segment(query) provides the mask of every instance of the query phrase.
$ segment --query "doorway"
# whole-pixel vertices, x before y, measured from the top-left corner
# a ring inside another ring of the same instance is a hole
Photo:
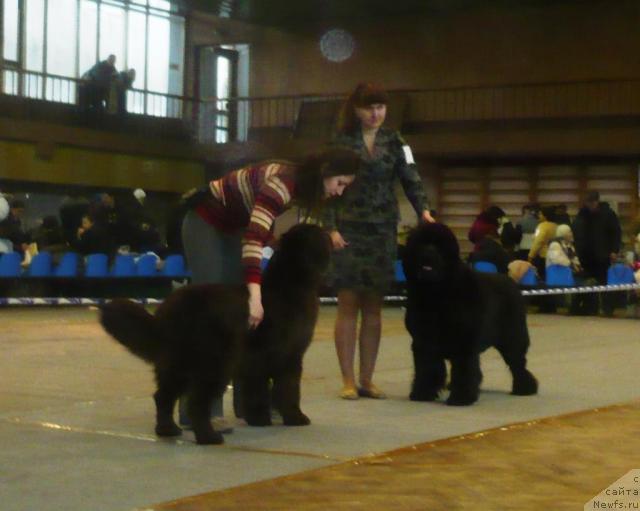
[[[238,68],[239,52],[235,50],[218,46],[199,46],[197,50],[197,71],[196,96],[199,101],[199,116],[198,120],[199,128],[199,141],[206,143],[226,143],[238,140],[237,117],[237,111],[238,75]]]

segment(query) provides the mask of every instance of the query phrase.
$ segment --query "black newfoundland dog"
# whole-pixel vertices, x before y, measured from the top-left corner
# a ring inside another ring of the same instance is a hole
[[[296,225],[283,235],[263,277],[263,303],[266,316],[254,332],[248,332],[248,294],[245,285],[225,285],[211,284],[186,286],[175,291],[160,305],[153,316],[144,307],[128,300],[114,300],[101,307],[101,322],[106,331],[133,353],[154,366],[157,388],[154,397],[156,408],[156,435],[161,436],[176,436],[182,433],[174,421],[173,413],[176,401],[182,394],[187,394],[190,417],[197,444],[219,444],[223,442],[222,435],[211,427],[210,406],[214,398],[220,397],[233,376],[240,378],[246,398],[244,405],[246,421],[252,425],[270,425],[270,397],[281,414],[285,425],[305,425],[311,423],[300,409],[300,383],[303,356],[311,340],[318,312],[318,290],[330,257],[330,242],[327,235],[321,228],[311,225]]]
[[[405,325],[411,335],[415,372],[410,399],[418,401],[435,401],[446,383],[446,359],[451,363],[450,394],[446,402],[450,405],[469,405],[477,401],[482,377],[479,358],[480,353],[491,346],[498,350],[511,371],[513,379],[512,395],[531,395],[537,392],[538,385],[536,379],[526,368],[526,356],[530,341],[526,321],[526,310],[522,295],[514,282],[506,275],[475,272],[461,261],[457,241],[452,231],[442,224],[422,224],[410,232],[402,262],[407,281],[408,296]]]

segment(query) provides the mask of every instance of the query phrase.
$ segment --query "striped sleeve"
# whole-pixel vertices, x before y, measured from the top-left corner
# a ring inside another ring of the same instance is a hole
[[[261,270],[260,265],[262,257],[262,250],[272,235],[275,218],[285,210],[291,201],[291,189],[277,174],[268,177],[256,194],[255,201],[250,217],[249,223],[244,233],[242,251],[242,261],[244,269],[245,281],[249,283],[261,283]]]

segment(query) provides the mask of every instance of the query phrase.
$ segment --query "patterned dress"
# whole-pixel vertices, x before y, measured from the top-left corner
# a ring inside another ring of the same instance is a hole
[[[322,220],[324,226],[330,230],[337,229],[348,244],[344,249],[333,252],[333,286],[337,289],[348,289],[383,293],[390,287],[394,277],[394,263],[397,256],[397,226],[399,219],[399,207],[394,191],[395,181],[399,180],[418,217],[428,207],[423,185],[412,160],[407,161],[408,147],[398,132],[381,127],[376,134],[372,155],[367,149],[360,130],[352,135],[340,135],[333,141],[339,145],[349,147],[360,154],[364,163],[358,178],[331,207],[326,207]]]

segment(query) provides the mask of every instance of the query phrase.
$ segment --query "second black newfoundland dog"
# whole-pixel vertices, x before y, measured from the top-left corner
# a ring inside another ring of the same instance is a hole
[[[245,397],[244,410],[245,418],[250,425],[267,425],[271,423],[270,414],[271,395],[275,407],[280,411],[285,425],[306,425],[310,422],[300,409],[300,383],[303,356],[311,340],[318,312],[318,290],[330,257],[330,240],[319,226],[298,224],[285,233],[264,274],[262,288],[265,317],[256,331],[248,332],[248,294],[245,286],[211,284],[186,286],[172,292],[152,316],[143,306],[127,300],[114,300],[101,307],[101,322],[106,331],[133,353],[154,365],[157,387],[154,397],[156,408],[156,435],[161,436],[178,436],[182,431],[173,420],[176,400],[185,393],[188,397],[188,409],[197,444],[218,444],[223,442],[222,435],[211,427],[210,406],[214,398],[222,395],[232,376],[240,378]]]
[[[526,368],[526,356],[530,341],[526,321],[526,310],[522,295],[513,281],[505,275],[475,272],[461,261],[457,240],[452,231],[442,224],[422,224],[410,233],[402,262],[407,281],[407,302],[405,325],[412,337],[412,348],[415,372],[410,399],[418,401],[435,401],[446,383],[446,359],[451,365],[449,405],[469,405],[477,401],[482,377],[479,358],[481,352],[492,346],[499,351],[509,368],[513,376],[512,395],[534,395],[538,388],[537,380]]]

